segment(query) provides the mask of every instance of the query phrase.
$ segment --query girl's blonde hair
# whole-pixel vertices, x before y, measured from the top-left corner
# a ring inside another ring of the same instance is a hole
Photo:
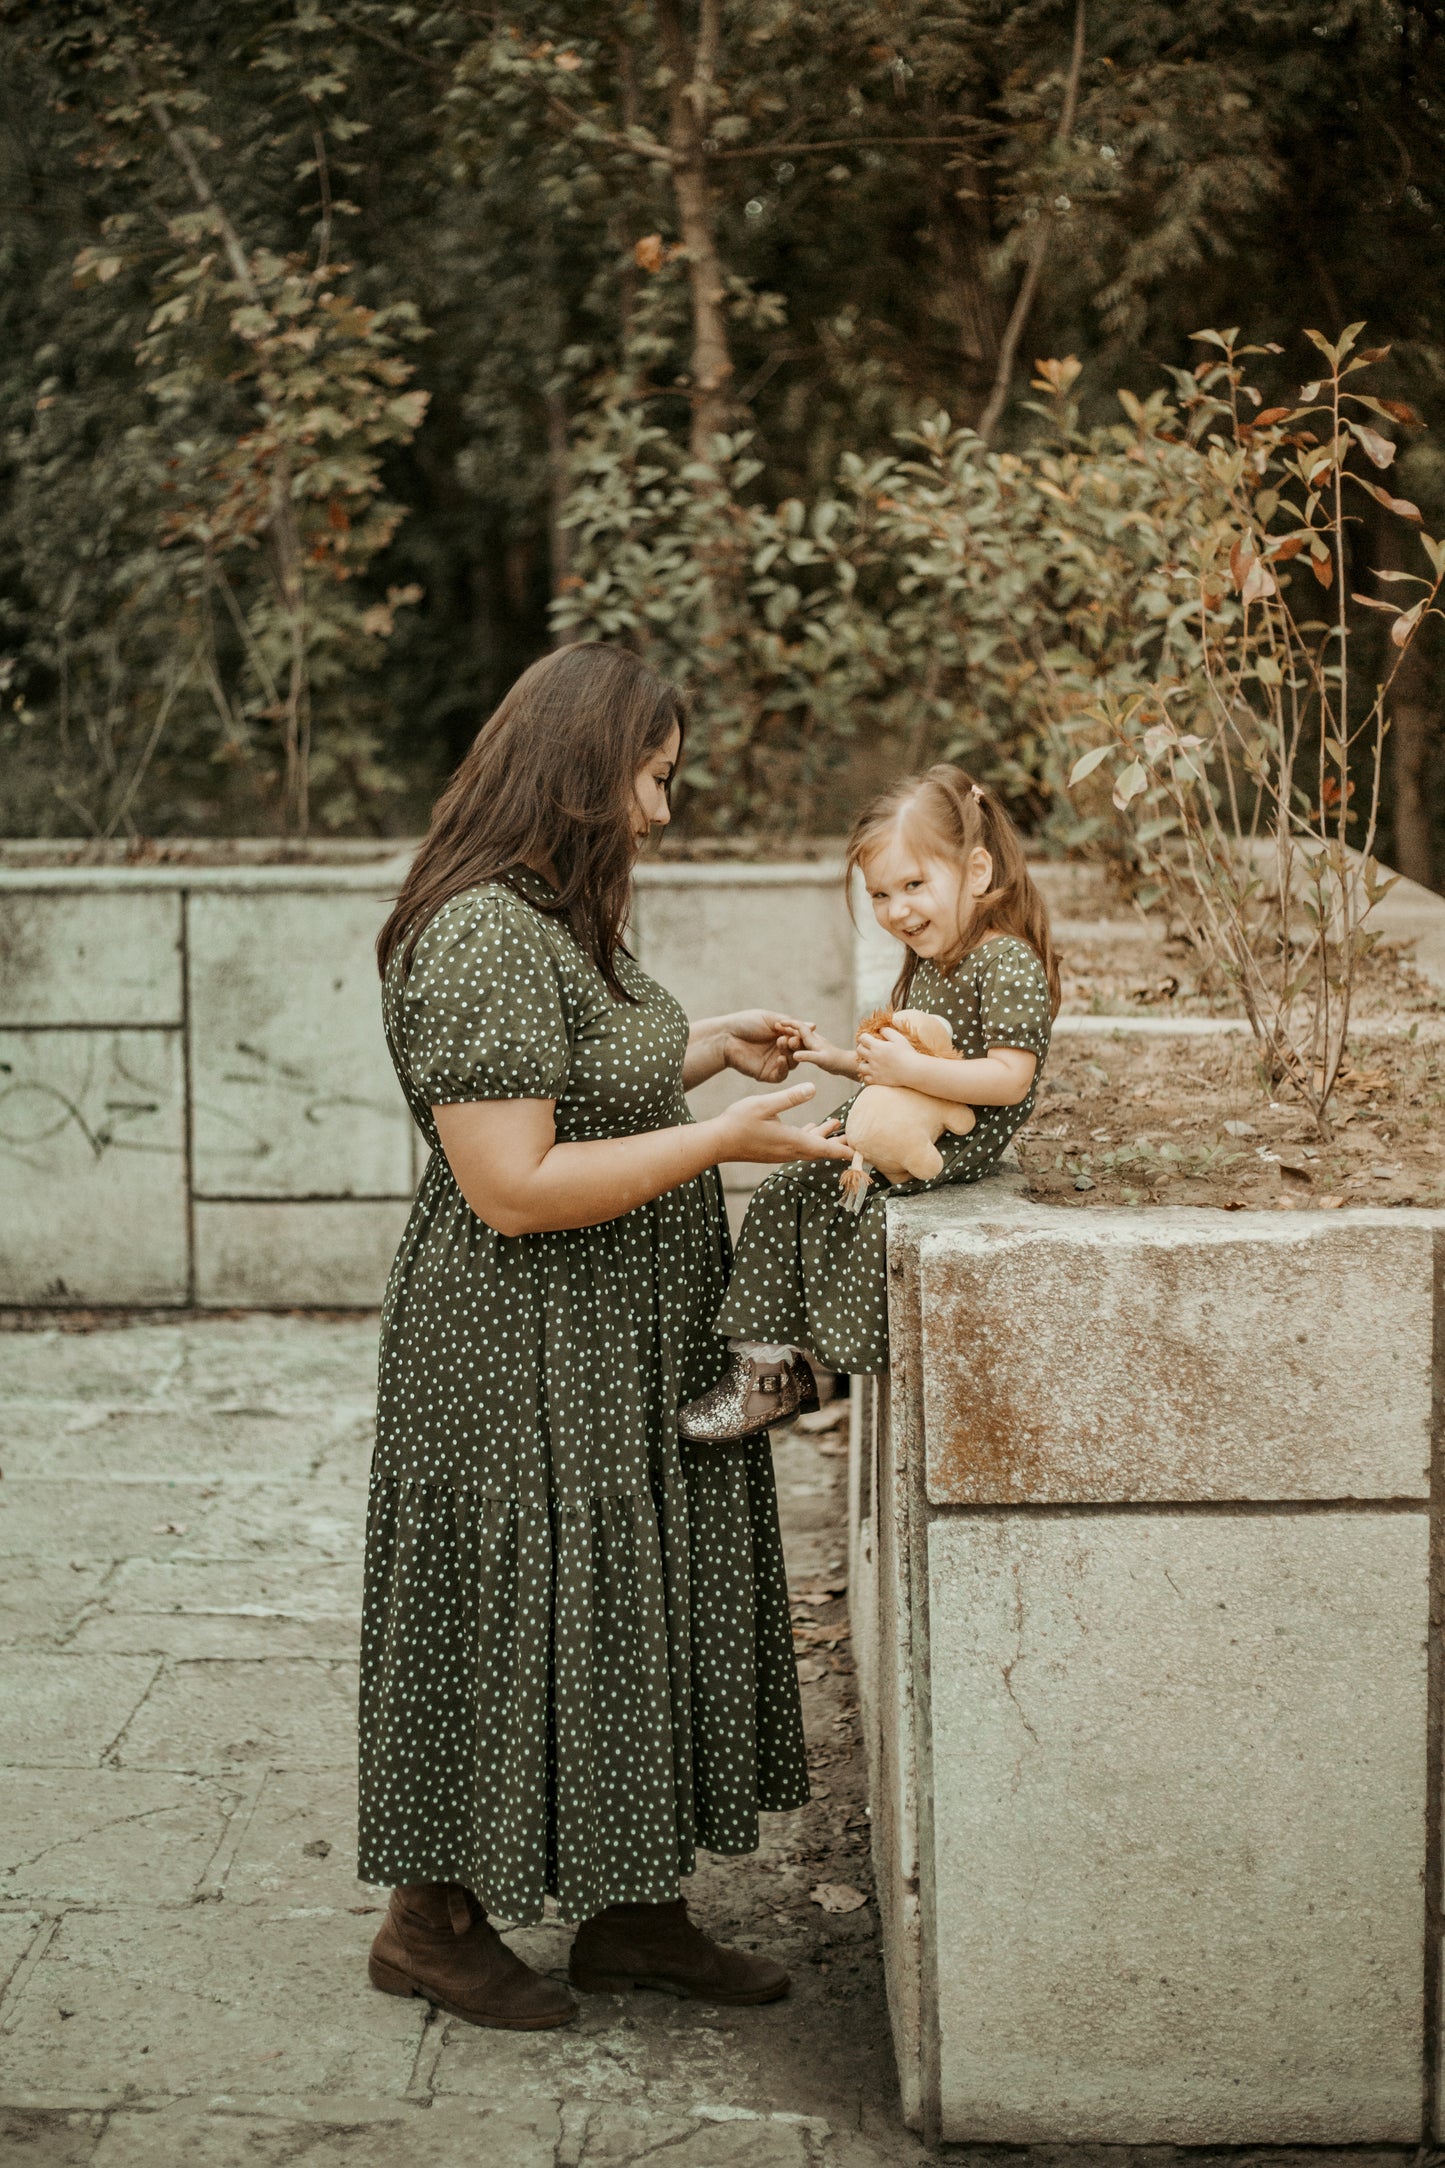
[[[1046,973],[1053,1015],[1060,1009],[1060,981],[1045,904],[1028,871],[1021,838],[1002,802],[959,767],[941,762],[920,774],[904,778],[873,801],[858,815],[848,841],[846,861],[848,878],[895,827],[922,836],[940,856],[962,866],[979,846],[989,852],[993,870],[991,887],[977,899],[957,956],[947,962],[949,970],[983,941],[1000,933],[1015,936],[1033,949]],[[919,959],[909,950],[891,998],[896,1008],[906,1008]]]

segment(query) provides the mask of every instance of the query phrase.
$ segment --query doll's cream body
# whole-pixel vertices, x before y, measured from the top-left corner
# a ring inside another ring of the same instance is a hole
[[[870,1083],[859,1093],[848,1113],[844,1134],[854,1158],[842,1178],[845,1197],[854,1210],[859,1209],[868,1184],[868,1167],[876,1168],[890,1183],[937,1177],[944,1163],[936,1141],[943,1132],[965,1135],[975,1126],[976,1114],[969,1106],[908,1087]],[[953,1057],[952,1030],[946,1019],[927,1011],[898,1011],[888,1020],[919,1052],[943,1058]],[[863,1030],[878,1029],[878,1019],[869,1019]]]

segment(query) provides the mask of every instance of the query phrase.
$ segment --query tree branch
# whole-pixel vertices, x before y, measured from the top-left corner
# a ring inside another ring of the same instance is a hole
[[[709,156],[715,161],[732,160],[763,156],[794,157],[814,152],[848,151],[879,147],[965,147],[956,136],[886,136],[874,138],[825,140],[820,142],[780,142],[768,144],[709,148]],[[981,122],[971,125],[990,133],[1003,132],[990,124]]]
[[[573,129],[589,128],[595,138],[616,149],[664,166],[675,167],[679,161],[679,153],[659,142],[641,143],[630,137],[606,128],[578,113],[554,92],[547,92],[547,105],[563,117]]]
[[[177,128],[162,94],[150,92],[142,99],[151,112],[166,144],[184,171],[198,201],[212,216],[236,281],[251,302],[259,303],[261,299],[246,252],[234,227],[215,195],[191,147]]]
[[[1054,223],[1052,212],[1045,207],[1021,284],[1001,340],[993,386],[978,425],[978,434],[987,445],[1001,417],[1008,396],[1019,343],[1033,305]],[[1076,0],[1072,52],[1059,125],[1054,138],[1056,146],[1066,142],[1073,130],[1085,48],[1086,0]]]

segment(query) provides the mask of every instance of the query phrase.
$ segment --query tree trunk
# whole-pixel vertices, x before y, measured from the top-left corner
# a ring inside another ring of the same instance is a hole
[[[938,279],[932,312],[956,337],[961,398],[950,403],[960,421],[976,422],[986,400],[996,372],[1002,316],[988,273],[990,222],[985,193],[987,177],[971,158],[960,170],[933,163],[928,176],[929,222],[936,250]],[[925,127],[930,135],[942,132],[937,110],[931,105],[925,112]]]
[[[734,373],[724,310],[726,282],[716,236],[716,221],[705,143],[710,93],[715,74],[721,31],[720,0],[701,0],[698,35],[691,53],[683,30],[678,0],[655,0],[656,23],[668,72],[668,144],[674,156],[670,167],[681,239],[687,253],[693,325],[690,393],[692,410],[690,448],[693,459],[710,461],[713,437],[726,430],[733,412],[731,384]]]
[[[571,532],[562,522],[570,487],[570,441],[566,403],[560,388],[554,386],[544,393],[548,447],[548,510],[547,525],[550,565],[550,592],[554,600],[565,591],[571,572]],[[557,634],[553,644],[564,644],[571,635]]]
[[[1395,870],[1426,887],[1434,887],[1432,826],[1427,787],[1431,751],[1440,722],[1430,701],[1430,675],[1425,654],[1425,637],[1418,633],[1401,661],[1390,696],[1392,808]]]
[[[1434,887],[1433,844],[1428,788],[1430,757],[1441,720],[1431,698],[1432,674],[1427,650],[1435,627],[1422,625],[1399,661],[1391,686],[1388,703],[1393,868],[1402,875],[1425,886]],[[1413,554],[1404,548],[1404,533],[1397,518],[1388,516],[1377,519],[1377,557],[1383,569],[1413,569]],[[1398,604],[1400,588],[1380,582],[1376,591],[1385,599]],[[1389,648],[1384,669],[1389,669]]]

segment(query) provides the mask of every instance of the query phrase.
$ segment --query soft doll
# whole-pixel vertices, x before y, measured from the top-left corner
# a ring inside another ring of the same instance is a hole
[[[937,1177],[944,1162],[936,1141],[943,1131],[962,1136],[974,1128],[977,1116],[971,1107],[906,1087],[869,1084],[854,1099],[846,1117],[844,1137],[853,1151],[853,1161],[840,1178],[846,1204],[855,1213],[861,1210],[868,1189],[870,1164],[892,1183]],[[943,1016],[920,1010],[882,1011],[869,1016],[859,1027],[857,1039],[892,1028],[902,1034],[919,1053],[956,1059],[951,1026]]]

